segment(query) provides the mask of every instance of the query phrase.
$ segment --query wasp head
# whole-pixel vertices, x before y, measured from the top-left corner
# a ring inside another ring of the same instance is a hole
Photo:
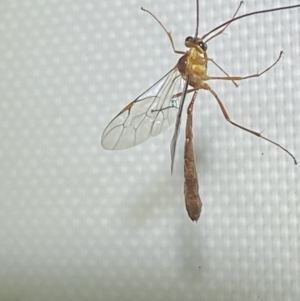
[[[190,36],[185,39],[185,46],[189,48],[194,48],[199,52],[202,54],[204,54],[205,53],[207,49],[207,45],[202,39],[197,37],[192,37]]]

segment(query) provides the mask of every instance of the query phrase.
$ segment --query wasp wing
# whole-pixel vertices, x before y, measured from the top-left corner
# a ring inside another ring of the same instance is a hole
[[[143,142],[152,136],[158,135],[172,124],[176,119],[180,97],[183,85],[183,79],[176,66],[151,87],[132,102],[122,109],[120,113],[111,121],[105,129],[102,135],[101,141],[103,148],[111,150],[118,150],[132,147]]]
[[[172,138],[170,147],[171,153],[171,174],[173,173],[175,157],[177,141],[178,139],[180,129],[181,119],[183,107],[187,93],[189,84],[189,78],[187,78],[181,97],[179,105],[179,109],[177,114],[175,128],[174,133]]]

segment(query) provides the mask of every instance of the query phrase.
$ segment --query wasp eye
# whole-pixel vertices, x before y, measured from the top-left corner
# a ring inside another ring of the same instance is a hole
[[[193,37],[189,36],[185,39],[186,43],[188,41],[193,41],[194,40]]]
[[[201,41],[200,43],[199,41],[199,45],[202,50],[205,51],[207,50],[207,44],[205,42]]]

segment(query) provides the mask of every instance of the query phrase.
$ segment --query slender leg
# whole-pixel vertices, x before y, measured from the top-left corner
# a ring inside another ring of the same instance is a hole
[[[226,77],[230,77],[230,75],[219,65],[212,59],[210,58],[207,59],[210,61],[220,70],[226,75],[228,76]],[[238,87],[238,83],[237,85],[236,82],[232,80],[232,83],[237,87]]]
[[[225,27],[216,33],[208,39],[205,41],[207,42],[211,40],[217,36],[223,33],[226,29],[231,23],[229,21]],[[231,20],[234,19],[243,3],[243,1],[241,1],[237,9],[231,19]]]
[[[282,56],[283,52],[284,51],[281,51],[276,61],[270,66],[261,72],[259,73],[246,76],[240,77],[242,76],[233,76],[223,77],[209,76],[205,76],[207,77],[203,80],[235,80],[242,80],[251,78],[260,77],[260,76],[268,71],[276,65]]]
[[[142,7],[141,6],[141,10],[142,10],[150,14],[160,25],[166,33],[167,34],[172,46],[174,52],[180,54],[184,54],[187,52],[183,51],[179,51],[175,49],[175,47],[174,42],[172,37],[171,32],[167,31],[167,30],[161,22],[154,14],[147,10]]]
[[[178,93],[173,95],[172,98],[176,98],[180,97],[183,93],[184,92],[180,92]],[[194,89],[189,89],[185,92],[188,93],[190,93],[195,91],[199,89],[195,89],[193,88]]]
[[[276,142],[273,141],[261,135],[261,133],[254,131],[238,124],[232,121],[226,110],[224,105],[217,95],[211,88],[207,83],[204,83],[202,88],[208,91],[214,96],[217,101],[226,120],[233,125],[256,136],[261,138],[275,145],[280,148],[287,153],[293,158],[295,166],[297,164],[297,160],[296,159],[288,150]]]

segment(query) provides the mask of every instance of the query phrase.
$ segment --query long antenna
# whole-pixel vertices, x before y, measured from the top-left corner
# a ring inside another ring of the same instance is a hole
[[[195,38],[199,37],[198,36],[198,32],[199,22],[199,0],[196,0],[196,23]]]
[[[297,8],[298,7],[300,7],[300,3],[296,5],[288,6],[276,8],[264,10],[258,11],[253,12],[242,15],[239,16],[229,20],[218,26],[204,35],[202,38],[203,39],[205,38],[212,33],[217,30],[228,24],[240,19],[253,15],[267,13],[281,10]],[[198,5],[198,0],[197,3]],[[198,32],[198,29],[197,30]]]

